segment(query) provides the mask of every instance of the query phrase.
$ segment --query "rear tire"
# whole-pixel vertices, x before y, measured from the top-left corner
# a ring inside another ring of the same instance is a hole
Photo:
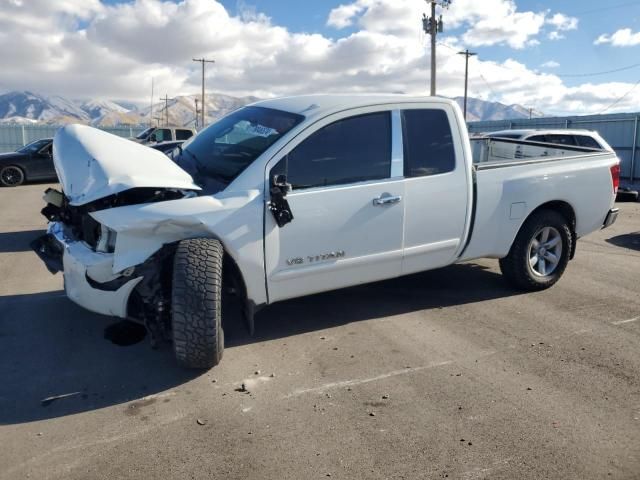
[[[183,240],[179,243],[174,257],[172,291],[172,324],[174,353],[179,364],[188,368],[210,368],[218,364],[222,358],[224,346],[224,335],[221,323],[222,319],[222,280],[223,248],[219,240],[204,238]]]
[[[550,210],[542,210],[535,213],[526,220],[516,237],[508,255],[499,261],[502,273],[510,283],[520,289],[531,291],[547,289],[553,285],[559,280],[567,266],[572,250],[572,235],[567,219],[558,212]]]
[[[24,172],[20,167],[13,165],[3,167],[0,171],[0,184],[5,187],[13,187],[18,186],[23,184],[25,180],[25,176]]]

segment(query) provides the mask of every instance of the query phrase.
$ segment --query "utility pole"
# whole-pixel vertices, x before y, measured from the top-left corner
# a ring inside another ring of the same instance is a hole
[[[149,119],[150,117],[149,126],[152,127],[153,125],[153,108],[154,88],[154,79],[152,76],[151,81],[151,91],[150,104],[150,108]]]
[[[195,127],[197,130],[198,126],[198,117],[199,113],[198,102],[199,102],[198,98],[196,98],[194,99],[195,103]]]
[[[529,110],[529,118],[531,121],[532,117],[532,112],[533,108],[530,107]]]
[[[467,109],[468,87],[468,69],[469,57],[477,55],[477,53],[471,52],[467,49],[464,51],[458,52],[459,55],[465,55],[465,72],[464,95],[464,117],[465,123],[467,116]]]
[[[202,102],[201,109],[201,128],[204,128],[205,124],[205,63],[215,63],[215,61],[206,59],[204,57],[199,59],[192,59],[193,61],[200,62],[202,67],[202,93],[201,104]]]
[[[427,34],[431,35],[431,72],[430,93],[431,97],[436,95],[436,41],[437,33],[443,33],[443,22],[441,14],[438,20],[436,17],[436,4],[446,9],[450,4],[452,0],[424,0],[431,6],[431,16],[427,17],[424,13],[422,19],[423,29]]]
[[[160,97],[162,98],[160,99],[165,101],[165,109],[164,107],[165,113],[165,126],[168,126],[169,124],[168,102],[169,99],[167,94],[166,93],[164,98]]]

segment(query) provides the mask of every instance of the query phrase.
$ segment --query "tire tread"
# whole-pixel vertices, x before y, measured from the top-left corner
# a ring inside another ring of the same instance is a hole
[[[172,300],[172,321],[174,353],[179,364],[189,368],[210,368],[218,364],[222,357],[224,345],[224,335],[221,324],[222,312],[221,298],[222,282],[223,248],[218,240],[207,238],[197,238],[180,241],[176,250],[173,265]]]

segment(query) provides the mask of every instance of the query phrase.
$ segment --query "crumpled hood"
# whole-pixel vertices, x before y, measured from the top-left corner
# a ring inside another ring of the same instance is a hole
[[[65,194],[71,205],[82,205],[104,197],[135,188],[166,188],[186,190],[201,190],[194,182],[192,177],[161,152],[128,140],[88,126],[73,124],[61,128],[54,137],[53,150],[54,165]]]

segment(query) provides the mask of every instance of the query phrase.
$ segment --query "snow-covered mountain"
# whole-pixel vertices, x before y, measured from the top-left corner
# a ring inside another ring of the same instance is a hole
[[[78,104],[59,96],[45,96],[26,91],[24,92],[10,92],[0,96],[0,121],[4,123],[50,123],[59,122],[63,123],[76,122],[86,123],[90,120],[89,116]]]
[[[506,105],[499,102],[491,102],[469,97],[467,103],[467,121],[503,120],[510,119],[518,119],[529,118],[529,109],[517,104],[510,105]],[[543,117],[543,113],[533,109],[531,113],[531,117]],[[454,99],[462,109],[464,101],[464,97],[455,97]]]
[[[198,100],[198,111],[201,108],[200,95],[188,95],[184,96],[180,96],[170,99],[166,102],[162,101],[154,104],[152,114],[154,122],[167,123],[167,110],[168,112],[168,123],[172,125],[194,127],[196,120],[196,100]],[[260,100],[256,97],[235,97],[217,93],[205,95],[206,105],[205,111],[206,123],[208,124],[232,111],[245,105]],[[143,123],[148,124],[150,121],[150,106],[140,110]]]
[[[26,91],[22,92],[11,92],[0,95],[0,124],[5,123],[27,124],[38,123],[54,124],[81,123],[97,126],[103,126],[163,124],[167,122],[167,111],[169,124],[179,126],[195,126],[196,108],[195,100],[201,100],[199,95],[178,96],[167,101],[160,101],[154,104],[152,109],[148,106],[138,108],[135,103],[104,99],[72,100],[57,96],[47,96]],[[472,98],[468,98],[467,121],[529,118],[529,110],[519,105],[505,105],[498,102],[490,102]],[[206,122],[210,123],[243,105],[257,101],[256,97],[237,97],[216,93],[206,95]],[[532,116],[543,116],[543,113],[534,110]],[[458,96],[455,100],[462,106],[463,98]]]

